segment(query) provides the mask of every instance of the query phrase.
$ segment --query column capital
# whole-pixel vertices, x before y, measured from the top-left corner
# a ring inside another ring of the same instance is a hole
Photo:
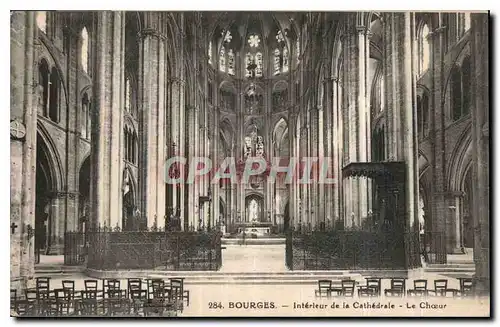
[[[57,198],[62,199],[66,198],[75,199],[79,197],[80,193],[75,191],[53,191],[49,193],[49,195],[52,199],[56,199]]]
[[[437,37],[442,33],[444,33],[448,28],[447,26],[443,25],[440,26],[429,32],[428,36],[427,37],[428,40],[433,39],[431,38]]]
[[[138,40],[142,40],[150,36],[152,37],[156,37],[162,40],[166,40],[167,36],[156,29],[152,28],[148,28],[142,30],[137,33]]]
[[[182,79],[177,77],[173,77],[169,79],[169,82],[173,84],[177,84],[182,86],[185,85],[185,80]]]
[[[464,196],[465,194],[464,192],[460,191],[445,191],[443,192],[435,192],[434,194],[438,196],[442,196],[449,199],[460,198]]]
[[[355,30],[356,33],[359,34],[364,35],[368,35],[368,31],[366,26],[364,25],[356,25]]]

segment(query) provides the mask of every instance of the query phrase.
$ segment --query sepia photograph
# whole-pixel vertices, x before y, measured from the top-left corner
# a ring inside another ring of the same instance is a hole
[[[97,318],[274,317],[490,317],[491,278],[490,205],[490,13],[486,11],[249,11],[11,10],[10,19],[10,316],[18,318]]]

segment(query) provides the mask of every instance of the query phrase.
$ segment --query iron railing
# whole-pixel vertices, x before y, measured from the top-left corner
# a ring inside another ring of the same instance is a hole
[[[394,233],[389,231],[379,232],[336,230],[330,231],[315,231],[306,233],[288,232],[286,239],[286,265],[291,270],[325,270],[348,269],[399,269],[412,268],[420,266],[420,259],[418,243],[418,233]]]
[[[430,232],[426,231],[425,234],[421,234],[422,254],[426,262],[432,264],[447,264],[447,257],[446,240],[444,232]]]
[[[222,264],[221,245],[221,234],[217,232],[191,232],[115,231],[100,230],[84,233],[66,233],[65,244],[65,264],[76,265],[81,264],[86,260],[88,268],[99,270],[139,269],[189,270],[219,270]]]

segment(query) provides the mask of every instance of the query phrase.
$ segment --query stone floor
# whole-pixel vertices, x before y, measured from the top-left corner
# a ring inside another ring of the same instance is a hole
[[[225,245],[225,248],[222,253],[223,263],[220,272],[282,272],[287,271],[285,264],[285,244],[277,245]]]

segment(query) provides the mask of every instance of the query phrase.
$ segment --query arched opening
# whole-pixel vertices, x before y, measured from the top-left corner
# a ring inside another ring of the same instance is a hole
[[[123,203],[122,226],[122,230],[127,231],[131,231],[140,229],[140,222],[138,219],[138,209],[135,202],[135,195],[133,187],[132,178],[130,172],[126,169],[124,172]]]
[[[83,71],[87,73],[89,72],[89,58],[90,44],[88,32],[86,28],[87,27],[83,27],[81,34],[82,43],[81,46],[81,51],[80,56],[81,54],[81,62]]]
[[[85,93],[82,98],[82,102],[81,105],[82,109],[81,114],[81,118],[80,129],[81,137],[87,139],[88,137],[87,133],[89,130],[89,125],[88,127],[89,119],[89,98],[87,93]]]
[[[36,172],[35,208],[35,252],[37,255],[37,262],[39,262],[39,254],[44,253],[49,253],[51,244],[51,232],[56,208],[52,204],[52,194],[53,196],[55,182],[53,174],[52,160],[50,160],[50,154],[46,144],[40,135],[37,135],[37,149]]]
[[[419,56],[418,65],[420,76],[428,70],[430,61],[430,54],[429,33],[430,31],[428,25],[425,23],[423,23],[420,28],[418,36],[418,46]]]
[[[463,248],[474,248],[474,226],[472,214],[473,212],[473,192],[472,169],[470,166],[465,176],[463,187],[464,189],[463,214],[463,222],[462,220],[463,228],[462,227],[463,234]]]
[[[284,82],[280,82],[276,84],[275,84],[273,88],[272,95],[272,105],[273,111],[280,111],[288,108],[288,85]]]
[[[289,206],[289,202],[287,202],[284,208],[283,218],[284,220],[284,232],[287,232],[290,228],[290,215]]]
[[[471,76],[471,66],[470,57],[466,57],[463,61],[461,69],[462,75],[462,115],[466,115],[470,112],[471,98],[470,92]]]
[[[41,100],[41,105],[39,114],[46,117],[48,116],[49,91],[49,87],[50,83],[49,84],[50,75],[48,63],[43,58],[39,65],[39,83],[42,87]]]
[[[254,223],[265,222],[266,218],[264,214],[264,209],[263,196],[255,194],[251,194],[245,198],[245,219],[244,217],[246,223]]]
[[[90,213],[90,185],[91,181],[90,170],[90,155],[84,161],[80,169],[79,174],[79,211],[79,216],[78,231],[86,231],[89,225]]]
[[[38,11],[36,14],[36,22],[38,27],[43,33],[47,33],[47,15],[46,11]]]
[[[461,80],[461,76],[460,69],[456,66],[454,66],[451,71],[450,81],[451,85],[451,96],[452,118],[454,121],[460,119],[462,115],[462,99]]]
[[[49,118],[55,122],[59,122],[59,108],[60,86],[60,81],[59,74],[56,68],[53,66],[50,76],[50,90],[49,113]]]
[[[374,130],[372,137],[372,161],[377,162],[384,161],[385,159],[385,135],[384,126],[380,126]]]

